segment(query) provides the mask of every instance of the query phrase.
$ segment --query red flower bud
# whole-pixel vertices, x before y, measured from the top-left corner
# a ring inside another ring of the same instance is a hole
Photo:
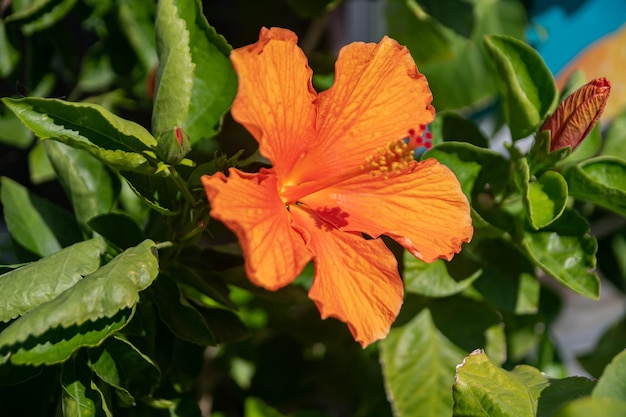
[[[540,130],[549,130],[551,134],[550,152],[569,146],[573,150],[581,143],[598,121],[605,107],[610,91],[610,83],[607,79],[602,77],[591,81],[578,89],[562,101],[556,110],[545,122]]]

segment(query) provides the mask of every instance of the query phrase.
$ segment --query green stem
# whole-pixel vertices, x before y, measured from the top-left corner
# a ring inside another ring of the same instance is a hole
[[[180,176],[173,166],[167,168],[169,174],[173,179],[176,185],[181,192],[184,198],[191,207],[196,207],[196,202],[194,198],[188,188],[185,182]]]

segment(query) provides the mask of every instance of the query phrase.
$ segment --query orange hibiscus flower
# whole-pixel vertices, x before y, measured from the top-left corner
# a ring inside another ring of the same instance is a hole
[[[415,256],[429,263],[439,258],[450,259],[472,235],[469,206],[457,180],[450,170],[432,159],[417,163],[413,158],[413,149],[418,146],[426,125],[434,119],[432,96],[425,77],[419,73],[407,49],[386,36],[380,43],[353,43],[342,49],[337,60],[334,86],[318,95],[311,85],[312,73],[292,31],[276,28],[263,28],[257,43],[232,51],[231,59],[239,78],[239,90],[232,108],[232,116],[250,131],[259,143],[260,152],[271,161],[273,168],[250,174],[231,168],[228,177],[221,173],[201,178],[211,205],[211,216],[221,221],[237,235],[244,255],[247,274],[252,283],[273,291],[292,282],[311,259],[315,262],[315,276],[308,296],[315,302],[323,318],[334,317],[347,323],[354,337],[363,347],[386,336],[402,305],[403,287],[394,256],[379,237],[387,234]]]

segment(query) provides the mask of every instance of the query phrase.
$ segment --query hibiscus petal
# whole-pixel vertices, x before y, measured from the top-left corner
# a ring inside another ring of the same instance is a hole
[[[375,149],[408,136],[409,130],[420,131],[420,126],[430,123],[434,117],[434,109],[431,105],[432,95],[426,79],[418,70],[407,48],[400,45],[394,40],[384,37],[378,44],[357,42],[342,48],[337,60],[334,85],[328,90],[319,94],[318,101],[317,133],[318,141],[307,156],[298,163],[289,177],[297,183],[338,175],[360,166]]]
[[[322,319],[333,317],[346,322],[354,338],[364,347],[386,336],[402,305],[403,293],[403,285],[398,273],[396,259],[380,239],[366,240],[359,234],[338,231],[328,223],[321,223],[300,207],[293,207],[292,212],[295,226],[303,231],[308,246],[315,255],[315,274],[313,284],[308,295],[316,304],[321,314]]]
[[[463,242],[468,242],[473,234],[469,204],[454,174],[445,166],[432,159],[428,159],[420,163],[415,163],[408,172],[386,178],[380,174],[375,176],[364,174],[301,199],[303,203],[317,211],[319,215],[342,230],[363,232],[373,237],[388,235],[400,243],[415,256],[427,262],[432,262],[439,258],[451,259],[453,255],[459,251]]]
[[[302,51],[297,45],[297,37],[292,31],[278,28],[267,29],[263,28],[260,33],[259,41],[254,44],[233,50],[231,54],[231,60],[238,75],[238,92],[231,110],[234,119],[247,128],[258,142],[261,154],[271,161],[279,178],[283,178],[293,165],[307,150],[315,138],[314,128],[316,113],[314,103],[316,95],[311,83],[312,72]]]
[[[203,176],[201,179],[211,205],[211,216],[221,221],[237,235],[245,260],[245,268],[249,279],[255,284],[274,291],[292,282],[313,256],[306,247],[302,236],[291,227],[291,217],[277,194],[277,179],[275,175],[266,171],[256,174],[249,174],[230,168],[228,179],[221,172],[211,176]]]

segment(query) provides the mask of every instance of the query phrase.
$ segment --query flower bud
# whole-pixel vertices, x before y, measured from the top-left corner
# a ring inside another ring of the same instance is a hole
[[[583,141],[598,121],[604,109],[610,93],[610,82],[603,77],[591,81],[578,89],[562,101],[556,110],[545,122],[541,129],[550,131],[551,135],[550,146],[550,152],[570,146],[572,151]]]
[[[162,132],[157,139],[157,152],[162,160],[170,164],[177,164],[183,159],[190,150],[190,143],[188,135],[181,127],[175,127]]]

